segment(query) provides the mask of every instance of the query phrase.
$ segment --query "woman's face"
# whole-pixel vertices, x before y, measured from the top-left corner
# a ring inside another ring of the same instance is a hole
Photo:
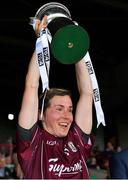
[[[43,126],[45,130],[49,132],[51,134],[57,137],[64,137],[66,136],[68,132],[70,127],[73,120],[73,116],[72,111],[73,108],[71,98],[67,95],[63,96],[54,96],[50,101],[50,105],[46,110],[44,116]]]

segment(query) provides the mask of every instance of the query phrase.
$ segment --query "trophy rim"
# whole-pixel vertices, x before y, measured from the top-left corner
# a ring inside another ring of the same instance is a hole
[[[35,18],[38,19],[40,18],[38,16],[40,11],[43,10],[42,12],[45,12],[49,9],[55,7],[57,7],[63,9],[67,14],[69,19],[70,18],[71,20],[71,16],[70,12],[66,6],[58,2],[51,2],[47,3],[41,6],[37,11],[35,15]],[[44,14],[45,16],[45,13]]]

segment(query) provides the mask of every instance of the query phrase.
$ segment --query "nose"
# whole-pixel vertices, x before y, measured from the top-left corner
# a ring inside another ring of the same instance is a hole
[[[66,110],[63,112],[63,115],[66,120],[67,119],[72,120],[72,113]]]

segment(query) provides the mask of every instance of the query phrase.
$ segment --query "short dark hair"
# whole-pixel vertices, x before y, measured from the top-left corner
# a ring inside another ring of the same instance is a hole
[[[55,96],[63,96],[67,95],[72,99],[71,91],[67,89],[55,88],[51,88],[45,91],[45,92],[40,95],[40,105],[42,105],[42,102],[44,98],[44,103],[43,112],[45,112],[45,111],[50,104],[50,100]]]

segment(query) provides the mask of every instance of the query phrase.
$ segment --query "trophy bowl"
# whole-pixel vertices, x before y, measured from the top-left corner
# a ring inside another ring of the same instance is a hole
[[[82,27],[77,24],[72,20],[70,12],[67,8],[67,7],[60,3],[56,2],[51,2],[45,4],[39,8],[35,15],[35,17],[31,18],[31,20],[30,24],[33,25],[33,22],[37,19],[41,20],[46,14],[47,18],[47,22],[48,26],[47,27],[49,30],[52,36],[52,40],[50,45],[52,54],[56,60],[63,64],[73,64],[77,62],[83,58],[87,52],[89,48],[90,41],[89,40],[89,36],[86,30]]]

